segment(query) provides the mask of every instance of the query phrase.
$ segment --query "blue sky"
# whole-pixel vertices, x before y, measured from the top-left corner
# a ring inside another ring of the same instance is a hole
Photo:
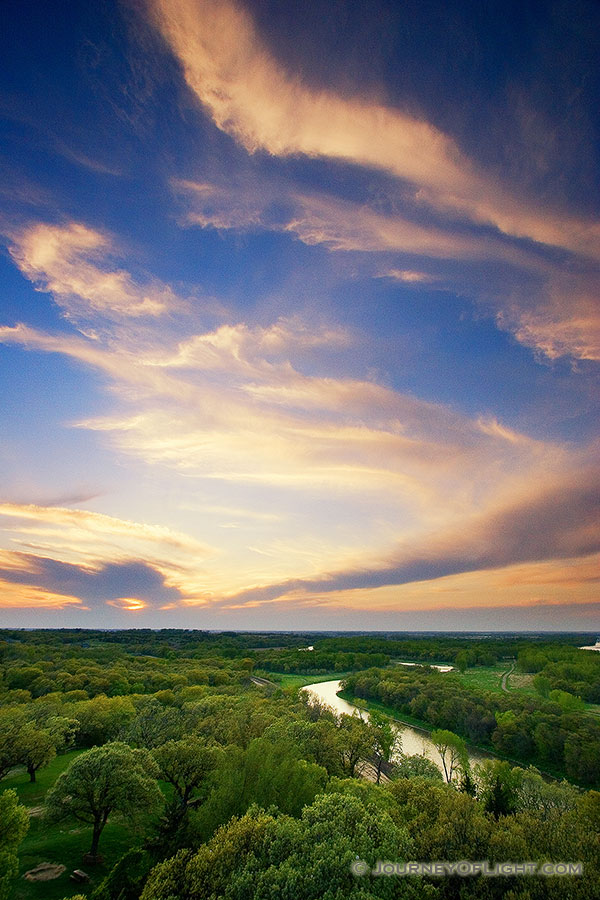
[[[600,213],[598,6],[592,3],[313,3],[182,0],[54,4],[51,16],[28,0],[12,10],[2,39],[0,329],[0,624],[238,628],[459,628],[594,629],[598,620],[598,412]]]

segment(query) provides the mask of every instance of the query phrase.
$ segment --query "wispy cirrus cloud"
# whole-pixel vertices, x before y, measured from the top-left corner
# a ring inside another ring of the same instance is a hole
[[[109,347],[78,337],[49,336],[23,327],[0,330],[0,340],[73,356],[81,362],[101,369],[113,381],[113,393],[122,398],[121,411],[77,423],[81,427],[109,435],[117,448],[153,464],[161,464],[204,477],[296,487],[313,485],[328,490],[340,485],[353,492],[392,490],[411,505],[444,497],[444,504],[462,503],[474,490],[460,472],[478,466],[477,492],[499,489],[496,481],[501,472],[509,481],[513,473],[541,463],[553,465],[565,455],[560,447],[492,428],[488,420],[474,421],[439,404],[430,403],[362,379],[321,377],[305,374],[290,362],[290,355],[302,354],[303,344],[319,345],[301,322],[278,322],[267,328],[251,328],[241,323],[184,339],[167,348],[162,332],[154,347],[137,353],[127,345],[123,350],[112,340]],[[327,340],[348,341],[348,335],[331,331]]]
[[[161,526],[130,521],[96,512],[74,508],[30,504],[0,503],[0,526],[4,529],[18,522],[20,533],[61,542],[63,551],[72,546],[74,553],[91,551],[95,558],[105,555],[114,559],[122,554],[131,555],[133,549],[138,553],[151,546],[154,556],[158,547],[165,556],[169,554],[176,558],[178,553],[193,553],[198,557],[205,557],[213,552],[209,547],[183,533]]]
[[[41,290],[52,293],[56,302],[67,316],[88,318],[97,315],[110,318],[160,316],[177,305],[176,297],[171,290],[155,282],[140,284],[124,269],[114,267],[118,251],[110,236],[75,221],[64,225],[36,224],[11,235],[10,254],[20,270]]]
[[[325,193],[313,194],[303,193],[287,186],[263,184],[233,185],[198,183],[188,180],[175,180],[171,183],[176,194],[186,199],[188,206],[182,220],[183,224],[227,230],[251,230],[255,228],[289,233],[308,245],[324,245],[332,251],[379,253],[398,252],[436,259],[498,260],[535,269],[541,266],[535,257],[493,235],[483,234],[464,227],[459,229],[430,224],[420,224],[402,212],[386,213],[372,209],[369,205],[348,201]]]
[[[461,214],[474,222],[494,225],[500,232],[600,258],[600,229],[599,224],[543,208],[530,199],[526,201],[483,172],[464,155],[454,141],[431,124],[393,108],[357,97],[346,97],[327,90],[317,90],[290,76],[264,45],[248,12],[237,3],[220,0],[147,0],[149,16],[181,64],[186,82],[219,127],[237,139],[250,153],[262,149],[275,156],[286,157],[296,154],[342,160],[383,170],[414,184],[418,201]]]
[[[377,277],[394,279],[393,280],[409,284],[426,284],[434,281],[437,279],[428,273],[412,269],[401,269],[391,268],[386,271],[379,273]]]
[[[22,325],[0,328],[0,340],[39,351],[58,353],[103,373],[115,402],[110,413],[71,424],[106,437],[116,451],[157,470],[171,470],[206,485],[261,486],[261,494],[294,509],[291,493],[311,507],[318,535],[279,534],[279,520],[262,519],[269,532],[256,542],[252,516],[233,535],[229,563],[211,561],[208,543],[181,532],[66,507],[0,504],[10,552],[27,555],[30,574],[19,579],[4,573],[6,580],[70,597],[77,595],[72,585],[87,586],[85,596],[93,599],[92,582],[114,602],[137,597],[132,589],[114,596],[107,590],[112,577],[127,571],[141,591],[146,575],[154,585],[153,603],[261,603],[291,592],[332,592],[424,580],[527,561],[587,554],[596,546],[590,493],[579,488],[573,472],[582,467],[582,456],[559,443],[535,439],[490,417],[470,417],[442,404],[428,402],[361,377],[326,377],[311,373],[308,359],[335,346],[351,349],[353,336],[335,325],[313,328],[303,317],[281,318],[262,326],[239,321],[202,332],[190,316],[184,336],[154,318],[144,330],[129,325],[131,318],[116,299],[109,324],[95,334],[51,334]],[[331,509],[350,521],[365,514],[373,524],[369,534],[327,531]],[[88,283],[70,272],[74,307],[89,294]],[[125,270],[118,282],[127,297],[131,278]],[[105,262],[98,248],[93,268],[102,272]],[[12,558],[17,570],[24,564],[21,556]],[[35,277],[24,263],[24,274]],[[539,491],[530,488],[537,478]]]
[[[595,264],[580,260],[566,264],[538,253],[534,247],[508,242],[499,236],[447,224],[418,224],[399,212],[383,213],[368,206],[326,195],[307,195],[283,188],[278,215],[271,212],[276,195],[274,187],[208,185],[179,180],[173,185],[179,196],[185,198],[187,210],[182,220],[188,226],[213,227],[224,230],[263,229],[291,234],[309,246],[323,245],[331,252],[361,254],[385,258],[388,262],[385,268],[377,264],[363,264],[364,276],[387,277],[406,285],[435,283],[443,289],[452,289],[470,294],[475,304],[494,318],[500,328],[513,334],[518,341],[543,357],[554,359],[566,356],[581,360],[600,361],[600,308],[597,301],[600,272]],[[407,267],[389,263],[390,259],[401,259]],[[480,270],[475,274],[470,267],[474,262]],[[457,260],[463,264],[458,273],[456,268]],[[486,278],[486,270],[493,273],[492,279]],[[412,268],[419,259],[420,269]]]

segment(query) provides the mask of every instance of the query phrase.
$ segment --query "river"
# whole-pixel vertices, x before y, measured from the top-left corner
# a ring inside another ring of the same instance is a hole
[[[402,743],[402,753],[406,755],[425,755],[431,760],[442,770],[441,760],[426,730],[403,723],[397,722],[396,728],[400,735]],[[356,710],[368,718],[368,713],[336,695],[340,688],[340,680],[334,680],[308,685],[302,689],[309,691],[323,703],[335,710],[338,714],[345,713],[352,715]],[[491,754],[468,746],[468,754],[471,765],[480,763],[487,758],[496,758]]]

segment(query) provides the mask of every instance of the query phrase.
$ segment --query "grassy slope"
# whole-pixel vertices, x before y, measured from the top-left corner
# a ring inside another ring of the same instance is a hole
[[[456,669],[454,673],[465,686],[476,689],[501,693],[501,683],[502,675],[510,668],[509,664],[505,663],[490,667],[480,667],[468,669],[463,675]],[[530,674],[524,674],[515,669],[507,679],[507,687],[509,693],[517,692],[539,696],[533,685],[534,676]],[[591,715],[600,716],[600,704],[585,703],[585,711]]]
[[[89,848],[91,840],[91,828],[83,826],[75,820],[49,826],[39,814],[30,817],[30,828],[19,850],[19,879],[14,883],[11,900],[57,900],[80,893],[86,894],[94,888],[127,850],[136,845],[136,835],[132,833],[131,826],[109,821],[102,834],[100,845],[100,851],[104,858],[104,864],[91,868],[83,864],[82,856]],[[30,809],[42,805],[47,791],[54,783],[58,776],[82,750],[74,750],[57,757],[46,768],[39,771],[36,783],[30,784],[26,772],[4,779],[0,789],[15,788],[21,802]],[[47,882],[27,882],[22,875],[42,862],[64,864],[67,870],[58,878]],[[94,879],[90,885],[77,885],[70,881],[70,873],[77,868],[82,868]]]
[[[349,672],[338,673],[334,672],[320,675],[305,675],[289,673],[276,673],[256,670],[255,674],[260,677],[273,681],[283,688],[299,688],[311,684],[335,680],[339,680],[347,676]]]

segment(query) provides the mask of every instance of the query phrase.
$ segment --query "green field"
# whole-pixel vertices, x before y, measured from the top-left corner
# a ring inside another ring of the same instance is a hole
[[[508,661],[491,667],[479,667],[468,669],[462,674],[455,669],[454,673],[466,687],[481,690],[502,693],[502,675],[510,670],[512,664]],[[517,692],[539,696],[533,684],[534,675],[521,673],[515,668],[507,678],[506,683],[509,693]],[[586,712],[594,716],[600,715],[600,704],[585,703]]]
[[[339,680],[347,676],[349,672],[338,673],[334,672],[320,675],[303,675],[291,673],[277,673],[260,671],[256,670],[255,674],[260,677],[273,681],[283,688],[299,688],[311,684],[334,680]]]
[[[16,791],[20,801],[30,810],[30,828],[19,850],[19,876],[12,888],[11,900],[56,900],[82,893],[89,893],[105,876],[126,851],[142,841],[143,832],[133,833],[131,826],[109,821],[102,834],[100,845],[100,852],[104,858],[104,863],[95,867],[89,867],[83,864],[83,855],[89,848],[91,840],[91,827],[85,827],[75,820],[48,826],[41,814],[45,794],[58,777],[82,750],[74,750],[56,757],[48,766],[38,771],[36,783],[31,784],[26,772],[6,778],[2,783],[2,789],[12,788]],[[66,865],[66,871],[56,879],[44,882],[30,882],[23,879],[23,874],[43,862]],[[72,871],[80,867],[90,875],[92,882],[88,885],[78,885],[71,882],[69,877]]]
[[[509,690],[518,690],[522,692],[539,696],[533,684],[534,675],[521,673],[515,670],[508,678],[508,686]]]
[[[462,674],[457,670],[453,672],[465,686],[473,689],[496,692],[502,692],[501,685],[502,675],[508,671],[511,667],[511,663],[508,662],[489,667],[475,667],[468,669]],[[512,691],[515,687],[513,680],[515,672],[507,680],[507,688]]]

